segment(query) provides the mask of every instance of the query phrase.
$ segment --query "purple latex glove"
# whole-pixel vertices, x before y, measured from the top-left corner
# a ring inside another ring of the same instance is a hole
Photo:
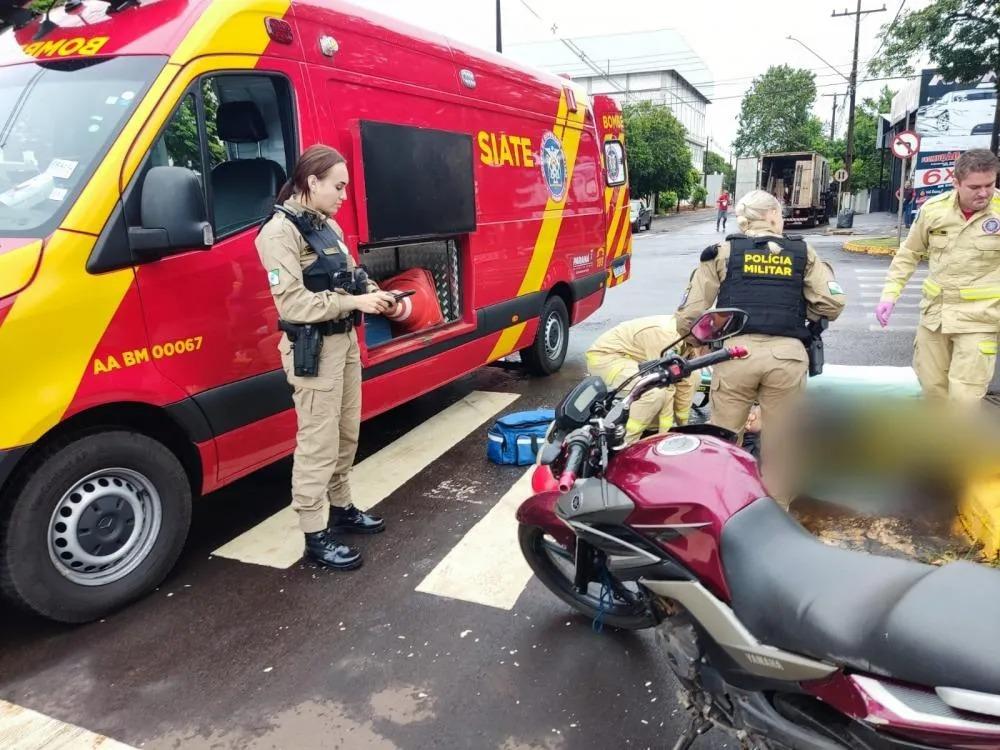
[[[883,301],[877,305],[875,314],[878,321],[883,328],[887,327],[896,302],[888,301]]]

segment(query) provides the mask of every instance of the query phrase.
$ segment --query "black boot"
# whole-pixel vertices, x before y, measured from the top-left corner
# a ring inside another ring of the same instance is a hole
[[[385,530],[385,524],[382,518],[361,511],[350,504],[345,508],[331,506],[327,530],[331,532],[341,533],[374,534],[379,533]]]
[[[350,570],[360,567],[363,561],[359,551],[336,541],[326,529],[318,532],[305,533],[305,556],[321,565],[335,570]]]

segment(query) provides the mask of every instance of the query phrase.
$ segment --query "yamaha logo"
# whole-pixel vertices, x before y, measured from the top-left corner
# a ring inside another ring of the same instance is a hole
[[[778,660],[768,657],[752,653],[747,653],[746,657],[749,662],[758,666],[764,667],[780,671],[784,671],[784,665]]]

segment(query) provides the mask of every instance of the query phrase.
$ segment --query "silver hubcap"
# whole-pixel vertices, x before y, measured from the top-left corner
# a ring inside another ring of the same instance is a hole
[[[133,572],[147,557],[158,537],[162,520],[162,508],[160,498],[152,482],[142,474],[131,470],[118,468],[98,471],[80,480],[64,494],[56,507],[49,524],[48,544],[51,561],[63,576],[80,585],[93,586],[105,585],[121,579]]]
[[[551,313],[545,322],[544,337],[546,358],[550,361],[554,361],[558,359],[561,354],[564,340],[565,332],[561,320],[557,314]]]

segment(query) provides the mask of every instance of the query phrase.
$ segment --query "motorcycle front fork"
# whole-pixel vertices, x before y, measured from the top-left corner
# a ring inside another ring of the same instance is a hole
[[[598,572],[598,552],[594,547],[578,537],[576,541],[574,586],[579,594],[587,595],[590,583],[595,580]]]

